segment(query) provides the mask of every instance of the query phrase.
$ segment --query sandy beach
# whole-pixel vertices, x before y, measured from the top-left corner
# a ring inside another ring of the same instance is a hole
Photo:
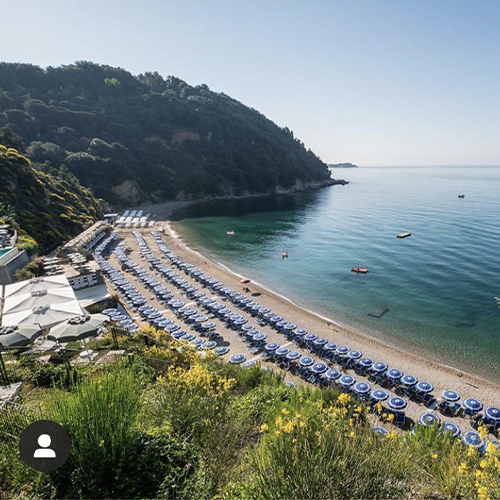
[[[149,207],[153,217],[156,222],[154,229],[161,233],[165,242],[171,250],[184,260],[193,264],[209,275],[238,291],[243,292],[243,286],[248,286],[251,290],[246,294],[254,300],[276,312],[286,320],[340,345],[344,345],[362,352],[364,357],[369,357],[376,361],[384,361],[391,367],[398,368],[406,374],[412,374],[420,380],[424,380],[433,384],[435,388],[433,393],[439,398],[445,389],[454,389],[462,396],[462,400],[472,397],[482,401],[485,406],[498,406],[500,398],[500,385],[460,371],[444,363],[440,364],[390,346],[370,336],[341,325],[333,319],[323,317],[307,309],[255,282],[245,285],[240,284],[242,276],[223,265],[213,261],[188,247],[173,229],[168,219],[175,210],[188,204],[184,202],[174,202]],[[231,353],[244,352],[248,359],[258,359],[259,356],[244,351],[249,349],[233,330],[223,331],[224,339],[231,348]],[[424,405],[409,401],[406,415],[415,420],[427,410]],[[268,335],[269,341],[274,341],[284,345],[287,341],[277,332],[267,327],[263,329]],[[122,234],[133,249],[132,258],[138,254],[134,244],[135,240],[131,231],[125,230]],[[152,251],[159,252],[148,230],[141,230]],[[470,429],[470,421],[459,418],[452,419],[464,430]],[[364,379],[356,374],[358,380]],[[244,276],[251,280],[253,276]]]

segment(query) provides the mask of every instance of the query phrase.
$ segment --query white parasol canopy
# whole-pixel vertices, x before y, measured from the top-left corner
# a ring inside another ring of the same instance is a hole
[[[27,323],[34,324],[39,324],[43,329],[51,327],[66,320],[76,316],[82,315],[83,311],[76,300],[60,303],[47,305],[3,315],[2,326],[11,326],[22,325]]]
[[[5,286],[4,298],[6,299],[14,294],[23,295],[36,291],[45,290],[51,290],[70,286],[70,285],[65,275],[60,275],[40,277],[34,278],[20,282],[11,284]]]
[[[24,310],[37,308],[36,307],[62,303],[76,300],[75,294],[71,287],[61,287],[56,289],[33,291],[27,294],[14,293],[8,297],[6,297],[3,310],[4,315],[23,311]]]

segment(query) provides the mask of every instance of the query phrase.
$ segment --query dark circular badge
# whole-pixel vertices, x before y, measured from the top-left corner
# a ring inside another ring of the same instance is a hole
[[[31,424],[25,428],[20,437],[19,446],[19,450],[21,458],[29,467],[40,472],[50,472],[62,466],[66,461],[70,452],[71,444],[69,436],[65,429],[61,425],[49,420],[41,420]]]

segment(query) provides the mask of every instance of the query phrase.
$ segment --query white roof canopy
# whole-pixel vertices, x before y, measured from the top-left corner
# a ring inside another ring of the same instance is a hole
[[[5,286],[2,322],[2,326],[14,326],[28,324],[38,324],[43,329],[51,327],[61,322],[82,314],[82,310],[75,296],[73,289],[64,275],[46,277],[33,279]]]
[[[75,294],[71,287],[62,287],[54,289],[34,291],[27,294],[15,293],[5,298],[3,310],[4,315],[29,309],[33,309],[40,306],[63,303],[76,300]]]
[[[63,303],[47,305],[3,315],[2,326],[13,326],[27,324],[39,324],[43,329],[51,327],[61,322],[84,313],[76,300]]]
[[[34,278],[20,282],[11,284],[5,286],[4,299],[14,294],[19,294],[24,295],[35,291],[48,290],[70,286],[65,274],[60,274],[62,275],[49,276]]]

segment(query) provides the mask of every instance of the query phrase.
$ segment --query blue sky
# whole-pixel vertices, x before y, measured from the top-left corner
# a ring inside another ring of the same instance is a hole
[[[15,0],[2,5],[2,27],[0,31],[0,60],[36,63],[41,66],[67,64],[77,60],[88,60],[122,67],[135,74],[150,70],[166,75],[173,74],[193,84],[207,83],[213,90],[224,92],[257,109],[279,124],[291,128],[301,140],[327,162],[351,161],[363,165],[500,165],[500,1],[440,0],[344,0],[285,0],[191,0],[187,1],[153,0]]]

